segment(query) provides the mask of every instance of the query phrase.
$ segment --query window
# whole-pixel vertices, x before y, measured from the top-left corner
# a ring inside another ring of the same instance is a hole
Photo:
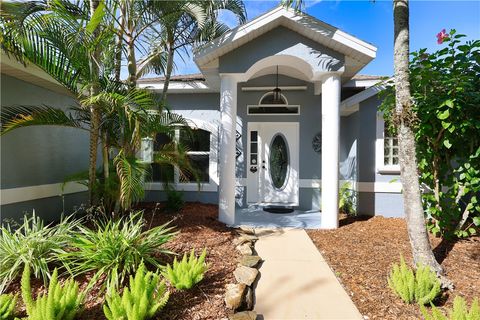
[[[280,101],[275,101],[274,96],[274,92],[268,92],[260,98],[258,105],[247,105],[247,114],[250,115],[300,115],[300,105],[289,105],[288,101],[284,95],[280,93]]]
[[[180,129],[175,130],[175,136],[171,137],[162,133],[157,134],[154,145],[154,151],[159,151],[171,144],[173,140],[179,141],[186,150],[187,155],[193,168],[196,169],[197,176],[190,173],[181,174],[178,168],[171,165],[165,165],[154,163],[152,165],[152,180],[155,182],[172,182],[176,184],[178,188],[187,191],[193,191],[198,189],[196,177],[204,186],[214,182],[211,179],[216,180],[216,154],[213,150],[215,136],[212,132],[215,132],[214,128],[206,128],[210,130],[207,130],[195,127],[190,130]],[[214,191],[212,186],[203,191]]]
[[[200,182],[209,182],[209,165],[210,143],[210,132],[202,129],[195,129],[191,130],[180,130],[179,137],[180,144],[186,148],[188,157],[192,166],[196,171]],[[189,173],[186,177],[186,181],[179,181],[182,182],[196,182],[195,176]]]
[[[273,91],[271,92],[269,92],[262,96],[262,97],[260,100],[259,105],[270,105],[274,104],[275,100],[274,98],[275,96]],[[280,97],[281,103],[276,102],[275,104],[278,105],[288,105],[288,102],[286,98],[283,94],[280,93]]]
[[[392,134],[388,129],[384,129],[384,165],[387,166],[399,165],[398,152],[398,141],[397,137]]]
[[[397,137],[392,134],[385,126],[382,114],[378,114],[377,118],[376,133],[376,164],[377,172],[382,173],[388,174],[389,173],[398,174],[400,170],[399,163],[399,156],[398,158],[399,150],[398,141]]]

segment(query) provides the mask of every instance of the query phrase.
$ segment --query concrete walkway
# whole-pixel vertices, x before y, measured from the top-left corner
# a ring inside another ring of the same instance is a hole
[[[255,292],[256,299],[255,310],[258,314],[260,319],[270,320],[289,319],[364,319],[361,315],[349,297],[320,253],[304,230],[298,229],[257,229],[256,234],[260,237],[255,246],[255,248],[259,255],[264,261],[260,269],[260,277]]]

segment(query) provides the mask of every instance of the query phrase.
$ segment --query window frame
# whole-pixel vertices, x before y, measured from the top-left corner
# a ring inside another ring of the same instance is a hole
[[[382,113],[377,113],[376,122],[376,140],[375,144],[376,146],[375,150],[376,156],[376,169],[377,173],[384,174],[400,174],[400,168],[399,164],[395,165],[389,164],[385,164],[385,155],[384,157],[385,147],[384,145],[385,141],[385,124]]]
[[[218,126],[212,123],[197,119],[187,119],[190,128],[204,130],[210,133],[210,151],[187,151],[188,155],[209,155],[209,182],[180,182],[180,174],[178,168],[174,167],[174,182],[171,184],[179,191],[195,191],[214,192],[218,191],[219,180],[218,169]],[[147,189],[152,190],[164,190],[165,182],[159,181],[154,181],[147,184]],[[175,141],[179,141],[180,137],[180,129],[175,129]]]

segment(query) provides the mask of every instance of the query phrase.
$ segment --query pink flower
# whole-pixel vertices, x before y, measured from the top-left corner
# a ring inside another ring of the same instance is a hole
[[[449,38],[449,35],[447,34],[445,29],[442,29],[441,32],[440,32],[436,35],[437,39],[437,43],[440,44],[444,43],[442,42]]]

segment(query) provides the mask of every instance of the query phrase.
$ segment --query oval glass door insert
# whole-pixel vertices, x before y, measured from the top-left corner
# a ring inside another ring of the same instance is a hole
[[[277,189],[281,189],[285,184],[287,177],[289,165],[289,159],[288,148],[287,143],[283,135],[277,133],[272,140],[270,148],[270,157],[269,161],[270,169],[270,174],[273,186]]]

